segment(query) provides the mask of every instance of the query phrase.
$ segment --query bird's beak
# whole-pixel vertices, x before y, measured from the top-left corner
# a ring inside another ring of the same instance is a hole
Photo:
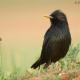
[[[49,19],[53,19],[53,17],[51,16],[44,16],[44,17]]]

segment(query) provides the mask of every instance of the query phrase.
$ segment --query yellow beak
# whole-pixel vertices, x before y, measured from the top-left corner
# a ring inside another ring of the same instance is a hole
[[[53,19],[53,17],[51,16],[44,16],[44,17],[49,19]]]

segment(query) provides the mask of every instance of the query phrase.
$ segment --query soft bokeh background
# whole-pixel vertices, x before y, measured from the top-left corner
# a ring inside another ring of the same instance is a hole
[[[0,66],[2,69],[2,71],[10,71],[14,69],[15,67],[20,69],[23,70],[24,70],[30,67],[33,62],[39,57],[41,50],[42,43],[43,41],[43,37],[46,31],[50,25],[50,24],[49,20],[48,20],[43,17],[44,15],[48,15],[52,12],[57,9],[59,9],[66,13],[68,20],[71,33],[72,37],[72,43],[76,43],[80,41],[80,6],[79,4],[75,4],[75,0],[0,0],[0,37],[2,38],[2,42],[0,42]]]

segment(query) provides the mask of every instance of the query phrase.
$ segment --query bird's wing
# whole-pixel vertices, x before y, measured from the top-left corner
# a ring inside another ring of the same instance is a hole
[[[61,50],[61,46],[65,46],[63,44],[62,38],[61,40],[60,38],[57,34],[57,36],[55,35],[53,36],[49,36],[48,38],[48,36],[44,38],[44,40],[41,54],[41,59],[45,61],[49,61],[51,59],[52,55],[53,57],[56,56],[56,52],[57,53]]]
[[[51,52],[50,54],[51,50],[51,46],[52,47],[54,47],[54,49],[56,48],[53,46],[56,46],[56,44],[54,38],[52,41],[51,37],[45,37],[43,43],[41,55],[41,60],[42,58],[45,62],[46,59],[46,62],[49,58],[50,60]]]

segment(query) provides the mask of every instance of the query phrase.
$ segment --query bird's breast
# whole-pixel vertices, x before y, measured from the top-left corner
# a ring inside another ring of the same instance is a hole
[[[69,40],[71,36],[70,37],[70,33],[68,29],[66,28],[68,27],[64,28],[56,28],[58,27],[55,28],[51,30],[50,31],[48,35],[49,37],[50,35],[50,38],[54,41],[65,41]]]

